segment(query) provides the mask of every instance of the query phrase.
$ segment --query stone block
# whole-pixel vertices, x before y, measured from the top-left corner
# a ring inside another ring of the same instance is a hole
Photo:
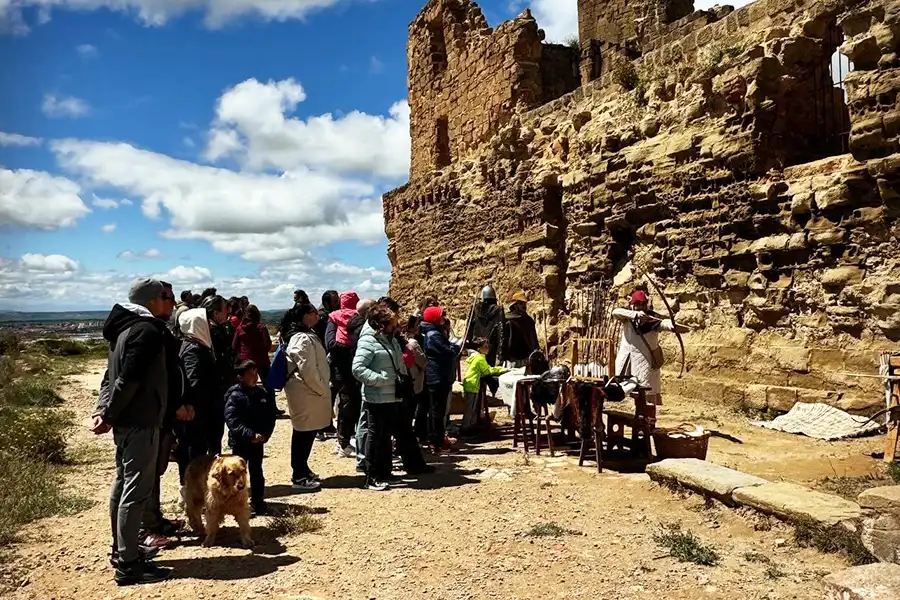
[[[767,406],[771,409],[783,412],[789,411],[797,401],[798,393],[797,388],[787,387],[769,386],[766,391],[767,402]]]
[[[826,270],[822,275],[821,282],[823,286],[833,288],[842,288],[847,285],[855,285],[861,282],[865,272],[861,268],[853,266],[844,266]]]
[[[863,508],[877,510],[881,512],[893,512],[900,515],[900,485],[895,486],[887,486],[871,488],[862,492],[858,497],[858,503]]]
[[[859,505],[836,496],[815,491],[793,483],[779,482],[733,490],[732,498],[738,504],[747,506],[787,521],[804,520],[811,520],[827,527],[834,526],[842,521],[857,519],[863,515]]]
[[[870,553],[881,561],[891,563],[900,563],[900,515],[894,514],[882,514],[872,517],[863,519],[860,529],[860,536],[863,544]]]
[[[733,502],[731,496],[735,489],[752,487],[769,483],[767,480],[698,459],[668,459],[648,466],[646,471],[654,481],[669,482],[675,482],[687,488],[730,504]]]
[[[757,410],[764,410],[768,407],[767,398],[767,386],[759,384],[748,385],[745,391],[744,401],[747,407]]]
[[[900,566],[893,564],[877,563],[853,567],[827,576],[822,579],[826,589],[826,600],[895,600],[900,597]]]

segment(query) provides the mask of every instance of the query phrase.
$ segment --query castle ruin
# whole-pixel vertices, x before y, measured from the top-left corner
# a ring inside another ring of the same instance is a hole
[[[689,373],[682,379],[668,378],[664,391],[759,409],[787,410],[797,401],[821,401],[849,410],[865,410],[884,402],[879,380],[857,375],[877,373],[878,349],[896,349],[900,333],[900,2],[892,0],[760,0],[737,10],[727,6],[694,12],[692,0],[579,0],[579,48],[548,43],[529,11],[492,29],[471,0],[430,0],[410,26],[408,47],[412,161],[409,183],[383,197],[392,274],[391,294],[408,305],[435,293],[460,320],[483,282],[492,281],[503,301],[519,290],[527,292],[531,312],[547,316],[549,342],[564,357],[572,329],[567,297],[584,285],[626,286],[634,257],[644,255],[681,321],[695,329],[686,338]]]

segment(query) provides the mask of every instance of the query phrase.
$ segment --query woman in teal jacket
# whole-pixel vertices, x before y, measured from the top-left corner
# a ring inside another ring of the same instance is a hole
[[[352,367],[352,375],[363,384],[363,409],[368,413],[368,429],[364,446],[366,479],[365,487],[372,490],[383,491],[389,488],[387,482],[396,479],[391,473],[392,462],[391,437],[395,437],[405,471],[411,475],[434,471],[426,465],[411,428],[402,417],[402,399],[397,396],[396,381],[399,375],[407,375],[402,356],[402,350],[394,335],[398,322],[397,315],[388,309],[377,305],[369,312],[366,324],[362,329]]]

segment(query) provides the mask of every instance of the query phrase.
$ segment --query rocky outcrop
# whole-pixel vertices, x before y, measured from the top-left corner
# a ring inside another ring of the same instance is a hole
[[[496,42],[497,56],[522,79],[503,77],[503,110],[492,109],[482,136],[451,137],[449,159],[431,167],[442,142],[419,99],[445,97],[461,86],[486,107],[493,106],[495,79],[485,79],[479,66],[457,70],[453,85],[422,77],[421,60],[410,61],[413,148],[414,166],[409,184],[384,196],[384,212],[393,272],[391,293],[411,305],[428,293],[438,295],[456,319],[464,319],[476,290],[490,280],[504,299],[524,289],[557,357],[568,356],[576,291],[599,284],[622,295],[635,273],[648,270],[660,281],[680,320],[695,330],[686,337],[689,374],[684,380],[668,380],[665,392],[690,394],[761,409],[788,410],[795,401],[823,401],[848,410],[867,410],[882,403],[877,381],[852,375],[877,371],[877,351],[900,340],[900,103],[898,99],[898,9],[886,0],[762,1],[738,9],[685,14],[682,3],[579,2],[579,10],[594,15],[581,40],[582,88],[535,108],[536,86],[547,74],[527,75],[540,56],[540,33],[529,14],[487,33],[472,33],[474,4],[465,0],[432,0],[411,28],[410,56],[424,56],[419,34],[434,24],[435,7],[444,6],[445,40],[454,36],[460,69],[478,53],[483,36],[511,35],[517,43]],[[638,30],[627,27],[629,11],[651,5],[668,7]],[[858,64],[841,85],[830,64],[839,46]],[[615,46],[616,62],[598,66],[588,60],[595,44]],[[451,102],[459,113],[450,122],[466,122],[468,109]],[[473,123],[485,118],[480,106],[471,110]]]

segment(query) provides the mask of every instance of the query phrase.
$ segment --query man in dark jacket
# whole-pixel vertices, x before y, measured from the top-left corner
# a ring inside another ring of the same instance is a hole
[[[423,339],[423,349],[428,360],[426,371],[426,384],[431,398],[428,419],[429,427],[428,434],[431,451],[436,454],[442,452],[445,434],[445,420],[447,403],[452,389],[460,348],[449,341],[443,328],[443,310],[439,307],[430,307],[425,310],[420,328]]]
[[[340,309],[340,300],[339,293],[334,290],[329,290],[322,294],[322,304],[319,310],[319,320],[313,329],[324,345],[327,326],[329,321],[328,316],[334,311]]]
[[[519,292],[513,296],[513,301],[506,315],[505,324],[506,328],[503,337],[505,346],[501,353],[505,368],[519,368],[525,366],[527,360],[532,353],[540,348],[535,321],[526,311],[526,300],[523,292]]]
[[[282,343],[286,345],[289,341],[291,336],[294,332],[293,330],[297,323],[302,322],[302,315],[298,317],[295,313],[298,306],[304,304],[311,304],[306,292],[298,289],[294,293],[293,297],[294,301],[294,305],[285,313],[281,321],[279,329],[279,337]]]
[[[265,480],[263,470],[264,444],[268,441],[274,430],[276,421],[275,403],[266,390],[257,385],[258,371],[254,361],[245,360],[236,368],[240,382],[229,389],[225,407],[225,418],[229,432],[229,441],[234,453],[247,461],[250,480],[251,508],[256,515],[264,515],[269,513],[264,501]]]
[[[114,540],[112,560],[115,565],[115,581],[120,585],[158,582],[169,577],[172,570],[155,566],[139,548],[139,536],[145,505],[153,493],[159,448],[160,431],[167,410],[168,384],[164,330],[167,324],[159,318],[166,314],[168,300],[166,288],[156,279],[141,279],[132,284],[127,305],[114,305],[103,329],[104,338],[110,342],[106,394],[93,421],[92,429],[95,434],[102,434],[112,430],[116,449],[116,474],[110,497],[110,518]]]
[[[160,436],[160,446],[157,461],[157,475],[153,493],[145,508],[142,527],[152,536],[164,539],[149,540],[157,545],[164,544],[170,541],[165,538],[176,534],[185,524],[182,520],[171,520],[164,518],[161,508],[161,479],[167,470],[170,454],[175,442],[175,426],[177,421],[189,421],[193,416],[193,407],[184,405],[185,381],[183,367],[179,358],[180,342],[168,328],[164,330],[166,354],[166,365],[168,386],[167,407]],[[165,313],[159,317],[165,321],[169,320],[175,308],[173,287],[166,282],[161,282],[167,292]]]
[[[487,285],[482,289],[480,302],[473,313],[466,337],[466,348],[478,350],[472,346],[475,339],[484,338],[489,341],[491,349],[486,358],[490,366],[497,366],[499,353],[499,359],[503,361],[502,351],[504,347],[505,316],[503,310],[498,304],[496,293],[491,286]],[[499,387],[499,383],[496,378],[488,378],[485,383],[495,396]]]

